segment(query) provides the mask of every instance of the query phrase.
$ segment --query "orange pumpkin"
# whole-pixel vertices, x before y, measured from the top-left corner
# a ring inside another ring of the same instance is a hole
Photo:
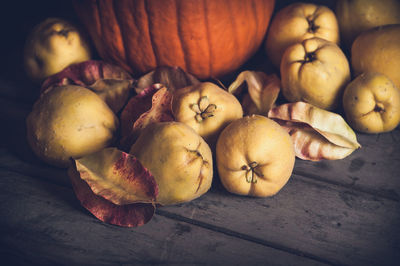
[[[231,72],[239,67],[256,52],[263,40],[275,5],[275,0],[132,0],[75,0],[74,4],[76,12],[87,29],[100,55],[104,60],[118,64],[134,74],[142,74],[151,70],[158,66],[178,66],[201,79],[212,77],[218,77]]]

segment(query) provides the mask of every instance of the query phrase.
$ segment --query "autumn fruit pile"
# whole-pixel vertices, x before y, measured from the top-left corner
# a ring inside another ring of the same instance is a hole
[[[102,0],[95,9],[85,1],[76,1],[76,8],[103,60],[92,60],[85,33],[68,22],[58,19],[50,19],[37,26],[28,38],[25,55],[26,71],[33,81],[41,83],[41,93],[27,119],[27,135],[31,148],[39,158],[52,165],[67,168],[75,193],[81,204],[101,221],[127,227],[143,225],[151,219],[156,207],[187,202],[207,194],[217,176],[225,189],[234,194],[255,197],[269,197],[279,192],[291,177],[296,158],[313,161],[344,159],[361,146],[353,129],[361,133],[378,133],[392,131],[400,122],[400,76],[398,72],[400,59],[400,24],[382,25],[391,18],[387,13],[375,14],[386,19],[365,22],[357,31],[349,20],[349,13],[357,15],[356,1],[338,1],[337,10],[308,3],[293,3],[279,10],[271,17],[275,1],[257,1],[257,8],[249,8],[246,1],[231,1],[231,14],[222,12],[218,0],[208,10],[210,21],[216,18],[229,24],[216,23],[205,39],[190,17],[184,16],[191,6],[184,1],[176,1],[182,13],[180,47],[173,41],[174,35],[164,38],[175,26],[159,24],[158,18],[169,13],[168,7],[147,7],[148,17],[154,19],[152,33],[159,38],[137,40],[140,30],[130,33],[130,29],[144,27],[129,20],[141,7],[138,2],[132,1],[132,10],[122,2],[110,7]],[[267,59],[275,68],[275,73],[261,70],[237,70],[262,45],[263,37]],[[107,16],[107,24],[97,28],[99,12],[106,13],[113,9],[113,17]],[[226,85],[214,78],[235,71],[238,75]],[[390,10],[396,18],[400,17],[400,9],[396,1],[386,1],[394,7]],[[214,35],[223,33],[227,39],[220,43],[213,42]],[[118,27],[113,24],[117,16],[125,16],[126,20],[119,19]],[[351,61],[344,51],[349,48],[351,43]],[[259,10],[253,22],[248,15]],[[148,53],[147,45],[158,48]],[[342,34],[346,40],[345,45],[339,42]],[[363,5],[373,5],[375,1],[365,1]],[[192,37],[186,40],[188,32]]]

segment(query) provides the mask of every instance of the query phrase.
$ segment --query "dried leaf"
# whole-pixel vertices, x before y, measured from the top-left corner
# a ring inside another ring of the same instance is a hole
[[[134,80],[127,72],[118,66],[112,65],[102,61],[90,60],[84,62],[72,65],[66,68],[60,72],[47,78],[42,85],[41,91],[44,92],[54,86],[67,85],[69,84],[83,86],[97,93],[110,107],[116,114],[121,109],[128,99],[130,93],[132,92]]]
[[[340,115],[335,113],[324,110],[303,102],[295,102],[281,105],[269,110],[268,117],[275,120],[287,129],[293,140],[296,150],[296,155],[300,158],[309,160],[334,159],[342,159],[350,154],[356,149],[362,146],[357,141],[356,134]]]
[[[319,161],[324,159],[331,160],[342,159],[346,157],[351,154],[354,150],[353,148],[349,148],[338,146],[330,142],[315,130],[307,124],[289,122],[291,121],[276,120],[281,126],[287,130],[293,141],[296,155],[299,159],[314,161]]]
[[[152,105],[151,109],[142,114],[135,122],[133,126],[133,134],[138,136],[140,133],[140,131],[148,125],[153,123],[160,122],[174,121],[174,119],[171,108],[172,94],[166,87],[162,87],[153,95],[152,100]]]
[[[241,94],[248,94],[253,104],[248,103],[248,98],[243,98],[241,102],[245,110],[246,114],[267,114],[270,109],[272,108],[278,97],[280,90],[280,80],[275,74],[269,75],[263,72],[253,71],[242,71],[238,76],[234,82],[229,86],[228,91],[233,94],[237,96]],[[243,91],[247,84],[247,93],[244,93]]]
[[[122,134],[121,145],[124,150],[129,150],[131,145],[132,145],[139,135],[141,130],[148,125],[152,123],[158,122],[173,121],[174,119],[171,108],[172,94],[167,88],[160,84],[154,84],[154,85],[146,89],[130,100],[124,109],[121,115],[121,120]]]
[[[153,95],[163,86],[160,84],[155,84],[145,89],[135,96],[130,99],[122,111],[120,116],[121,124],[121,134],[123,138],[131,134],[134,122],[140,117],[140,115],[147,111],[151,108]]]
[[[130,92],[130,88],[132,88],[132,80],[104,79],[99,79],[93,84],[88,88],[97,93],[108,105],[113,111],[115,114],[121,110],[128,99]]]
[[[115,148],[107,148],[79,159],[75,161],[77,170],[80,174],[81,179],[85,180],[95,194],[101,196],[111,202],[118,205],[124,205],[134,203],[154,203],[158,192],[158,187],[154,178],[148,170],[142,166],[140,162],[132,155],[121,151]]]
[[[199,83],[200,81],[192,75],[186,72],[179,67],[174,67],[162,66],[164,67],[159,67],[143,76],[139,79],[135,87],[135,92],[139,93],[145,89],[153,85],[153,84],[160,83],[167,87],[171,92],[181,88]]]
[[[116,205],[102,197],[95,194],[93,192],[85,181],[81,179],[79,173],[74,167],[70,167],[68,171],[74,192],[84,208],[85,208],[101,221],[118,226],[131,227],[135,227],[143,225],[150,221],[154,214],[155,210],[155,205],[148,203],[136,203],[124,205]]]

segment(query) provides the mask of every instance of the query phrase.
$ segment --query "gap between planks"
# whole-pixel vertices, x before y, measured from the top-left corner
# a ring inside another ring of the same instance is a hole
[[[306,258],[326,264],[331,265],[344,265],[338,262],[334,262],[315,255],[285,246],[262,239],[251,236],[241,233],[225,228],[207,223],[197,220],[191,219],[175,213],[170,212],[160,209],[156,209],[156,214],[164,217],[183,222],[193,225],[201,227],[205,229],[224,234],[233,237],[255,243],[275,249],[296,255],[302,257]]]
[[[245,234],[210,223],[192,219],[173,212],[168,211],[164,209],[158,209],[156,213],[161,216],[182,222],[183,222],[197,226],[216,232],[265,246],[298,256],[313,260],[317,262],[331,264],[340,264],[340,263],[321,257],[308,252],[304,252],[278,243],[266,240]],[[39,166],[28,164],[23,162],[19,162],[20,165],[25,165],[25,167],[20,167],[17,163],[14,167],[0,166],[0,168],[11,172],[15,172],[36,179],[40,182],[44,182],[63,187],[67,187],[72,191],[71,187],[68,183],[67,174],[63,178],[64,179],[61,183],[55,184],[54,178],[49,177],[59,174],[61,170],[50,168],[51,167],[45,169],[44,174],[49,175],[48,177],[44,178]],[[369,193],[355,188],[348,185],[338,184],[335,182],[325,182],[327,181],[316,178],[294,174],[297,181],[307,184],[311,182],[319,184],[320,186],[324,186],[328,185],[340,190],[345,190],[358,193],[361,197],[369,195],[377,196],[375,193]],[[384,198],[387,200],[398,202],[396,200]],[[34,171],[34,175],[30,174]]]
[[[340,182],[323,178],[317,175],[310,173],[306,173],[300,170],[298,170],[294,169],[293,173],[294,175],[299,176],[303,178],[325,183],[339,187],[346,188],[344,189],[355,191],[373,196],[397,202],[399,202],[399,198],[394,195],[392,196],[389,194],[385,194],[384,192],[380,192],[375,190],[355,185],[347,184]]]
[[[197,220],[191,219],[175,213],[163,210],[159,208],[157,209],[155,214],[162,217],[178,222],[184,223],[210,231],[249,242],[286,253],[296,256],[311,260],[321,264],[334,265],[344,265],[339,262],[328,260],[310,253],[304,252],[276,243],[271,242],[260,238],[258,238],[232,230]],[[40,179],[36,182],[44,183],[72,191],[72,187],[60,184],[56,184],[47,180]],[[20,173],[0,167],[0,171],[4,173],[10,172],[11,173],[16,173],[17,175],[21,175],[27,178],[33,177],[32,176]],[[96,219],[95,221],[104,225],[114,227]],[[35,181],[38,177],[34,177]]]

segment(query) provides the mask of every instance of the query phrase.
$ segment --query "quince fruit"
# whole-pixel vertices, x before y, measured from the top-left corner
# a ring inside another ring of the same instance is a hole
[[[141,162],[143,166],[149,170],[156,180],[159,190],[157,198],[157,203],[164,205],[168,205],[181,203],[189,201],[201,196],[208,191],[211,186],[213,174],[213,165],[211,149],[201,136],[196,133],[192,128],[183,123],[182,122],[159,122],[151,124],[144,128],[136,142],[131,147],[130,152]]]
[[[213,147],[221,130],[231,122],[243,116],[243,111],[240,103],[234,95],[224,90],[218,86],[210,82],[205,82],[190,86],[174,91],[172,102],[172,110],[176,121],[185,123],[191,127]]]
[[[293,44],[301,42],[306,39],[317,37],[339,44],[340,39],[339,34],[339,26],[334,12],[326,6],[309,3],[293,3],[278,11],[271,22],[266,39],[265,46],[265,51],[275,67],[279,68],[281,59],[286,49]]]
[[[349,63],[345,55],[337,45],[331,42],[318,38],[313,38],[291,45],[285,52],[282,59],[280,68],[281,76],[282,93],[287,100],[291,102],[303,101],[323,109],[332,110],[336,108],[340,103],[343,91],[345,87],[350,80],[350,68]]]
[[[397,87],[400,88],[400,24],[390,25],[380,26],[366,31],[360,34],[355,40],[352,45],[351,52],[351,66],[355,76],[357,76],[365,72],[377,72],[385,75],[394,82]]]
[[[336,3],[336,7],[335,12],[338,20],[342,43],[346,46],[350,48],[353,41],[362,32],[375,27],[390,24],[400,24],[400,1],[396,0],[338,0]]]
[[[229,192],[240,195],[245,195],[259,197],[265,197],[274,195],[286,184],[290,177],[294,167],[295,159],[295,154],[293,142],[287,131],[274,121],[264,116],[258,115],[250,115],[234,121],[224,129],[218,139],[216,149],[216,159],[219,176],[223,185]]]
[[[113,141],[118,128],[118,120],[111,109],[108,106],[97,94],[86,88],[79,86],[69,85],[52,88],[43,93],[33,107],[32,111],[27,118],[27,135],[29,144],[38,157],[53,165],[63,167],[68,167],[70,163],[70,158],[77,159],[86,155],[90,154],[110,145]]]
[[[57,18],[48,18],[36,26],[29,35],[25,44],[24,59],[25,69],[27,74],[33,81],[40,82],[51,75],[59,72],[69,65],[89,60],[91,56],[90,48],[85,38],[79,30],[73,25],[67,21]]]
[[[350,125],[355,129],[361,132],[368,133],[378,133],[390,131],[397,127],[400,122],[400,90],[389,78],[382,74],[369,72],[361,74],[357,77],[346,87],[343,98],[343,105],[346,117]]]

